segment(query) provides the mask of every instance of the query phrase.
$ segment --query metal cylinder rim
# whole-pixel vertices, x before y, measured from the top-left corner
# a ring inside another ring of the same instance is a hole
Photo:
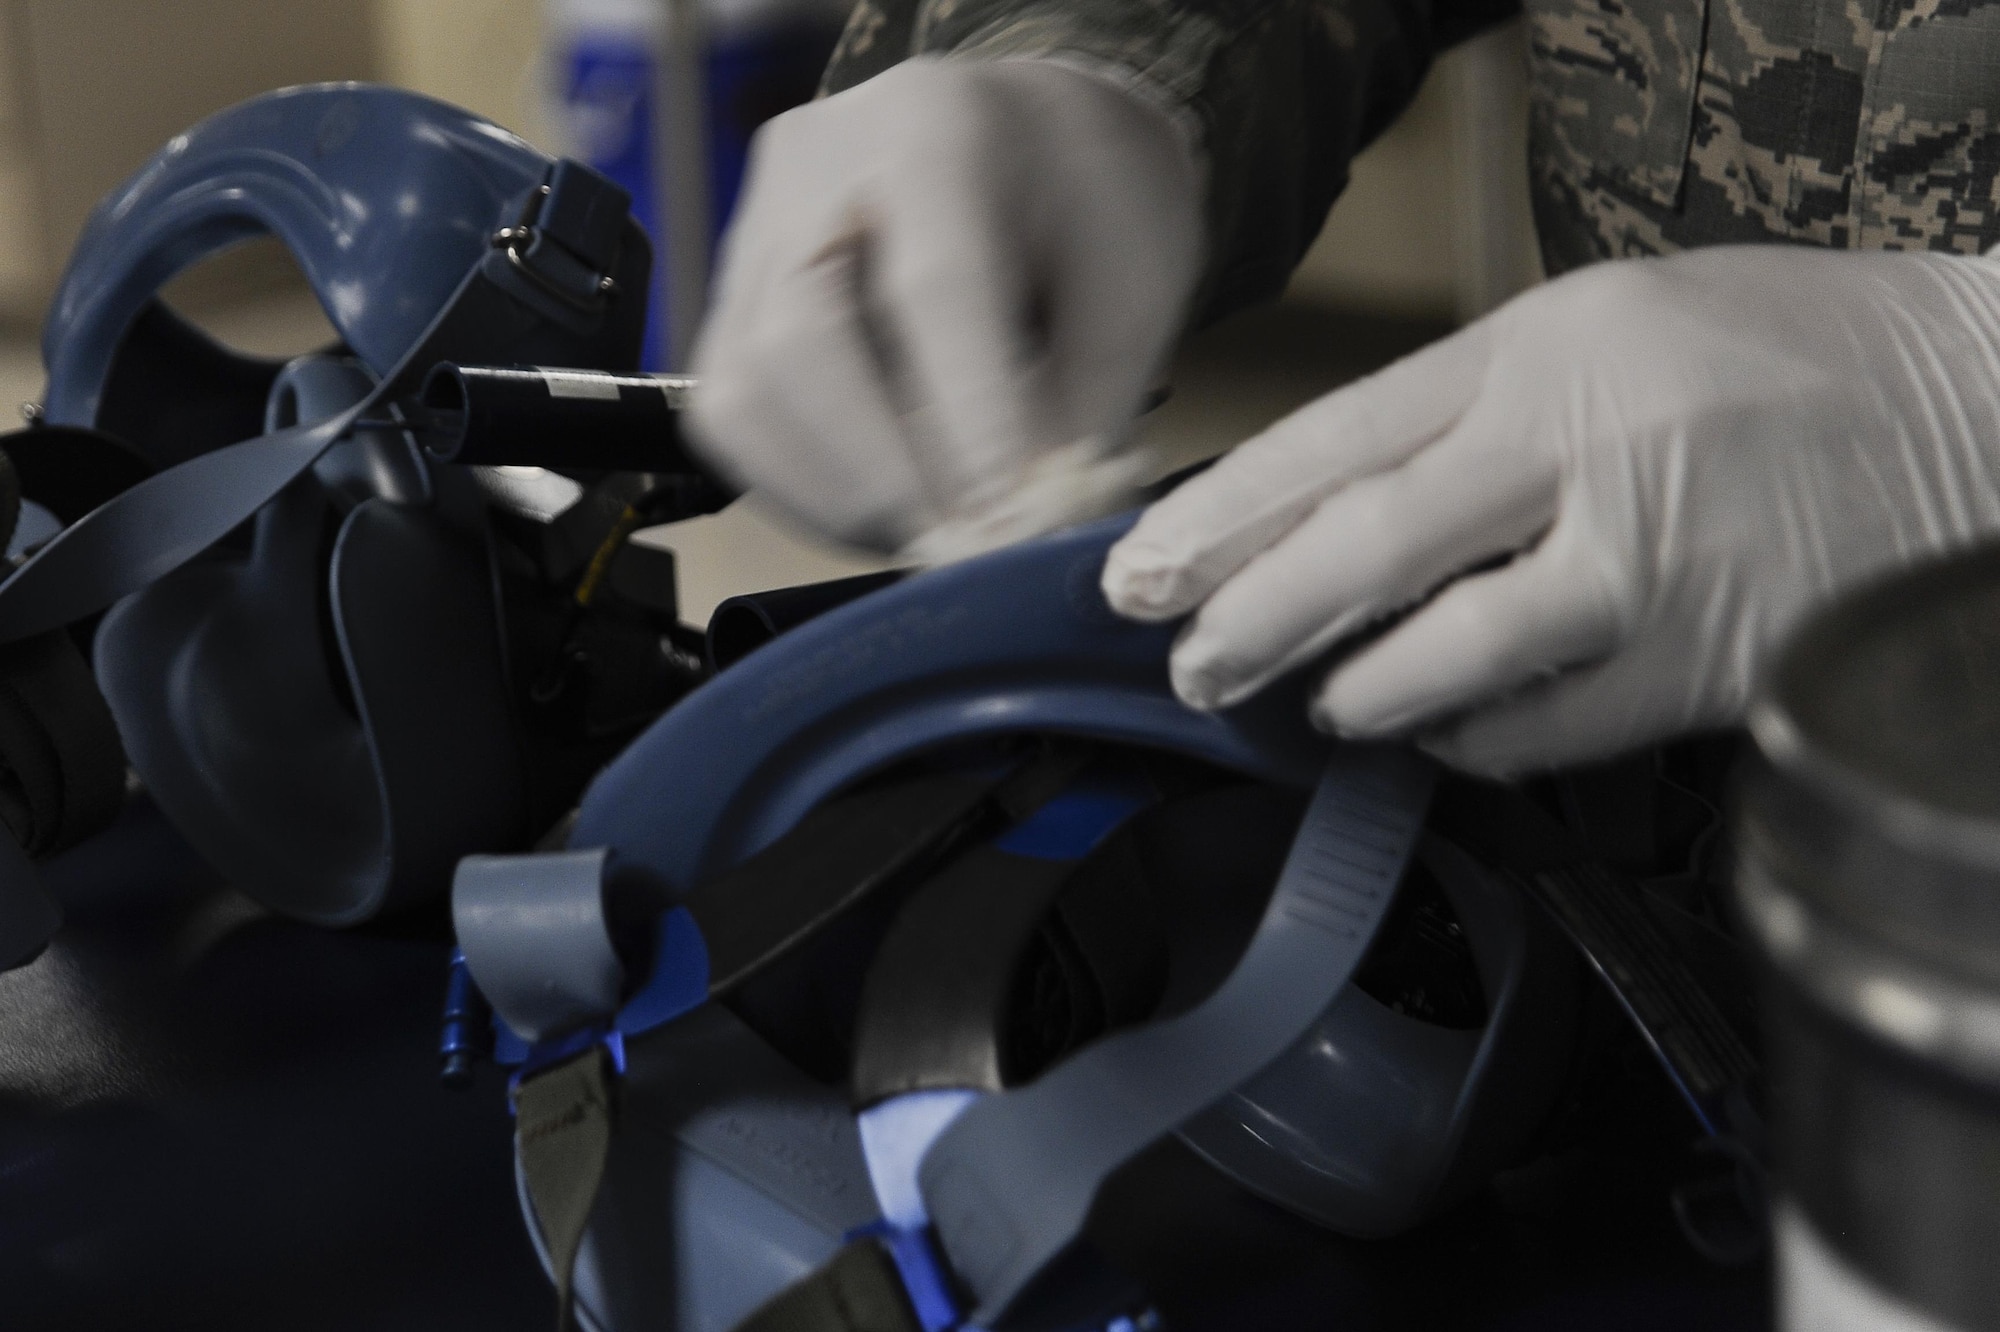
[[[1894,1048],[1919,1059],[1939,1061],[1966,1078],[2000,1087],[2000,989],[1940,975],[1937,968],[1901,954],[1891,944],[1864,936],[1788,888],[1756,858],[1747,854],[1738,866],[1735,888],[1743,922],[1768,962],[1826,1010]]]

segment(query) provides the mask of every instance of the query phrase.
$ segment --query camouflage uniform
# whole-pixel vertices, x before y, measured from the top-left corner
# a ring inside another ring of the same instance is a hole
[[[914,52],[1057,55],[1116,73],[1191,122],[1209,153],[1212,256],[1203,305],[1210,316],[1278,290],[1346,181],[1348,161],[1410,101],[1435,51],[1524,7],[1532,82],[1530,163],[1538,229],[1551,273],[1604,257],[1651,254],[1715,242],[1779,240],[1836,247],[1978,251],[2000,241],[1995,184],[2000,168],[2000,5],[1982,0],[1364,0],[859,0],[825,79],[829,91],[853,85]]]

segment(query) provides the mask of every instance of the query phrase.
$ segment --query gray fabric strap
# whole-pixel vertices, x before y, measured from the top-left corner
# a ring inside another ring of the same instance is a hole
[[[453,881],[452,906],[457,940],[480,991],[512,1031],[533,1043],[609,1017],[618,1009],[626,984],[625,970],[615,950],[605,912],[604,879],[608,850],[600,849],[517,855],[472,855],[461,859]]]
[[[1111,1036],[1024,1088],[985,1098],[965,1111],[928,1152],[918,1173],[926,1206],[955,1271],[977,1297],[973,1323],[993,1329],[1037,1320],[1035,1283],[1077,1242],[1099,1188],[1118,1167],[1278,1058],[1299,1039],[1345,986],[1384,917],[1421,830],[1434,769],[1413,751],[1341,745],[1331,756],[1255,937],[1231,976],[1210,999],[1178,1018]]]
[[[511,361],[529,346],[545,356],[555,354],[535,339],[551,327],[532,316],[520,298],[485,279],[482,265],[473,266],[439,316],[363,401],[329,419],[282,429],[207,452],[144,479],[71,524],[0,585],[0,644],[71,624],[160,579],[215,544],[265,506],[362,420],[380,414],[418,387],[427,371],[440,360]],[[567,349],[593,359],[617,352],[593,336]]]
[[[849,1243],[826,1264],[777,1295],[736,1326],[735,1332],[924,1332],[923,1326],[912,1310],[892,1257],[873,1239],[862,1239]]]
[[[608,1160],[613,1133],[616,1078],[608,1054],[598,1047],[525,1080],[515,1092],[518,1160],[554,1273],[557,1296],[557,1332],[569,1332],[573,1325],[573,1283],[576,1261]]]
[[[0,642],[10,642],[66,625],[156,581],[221,540],[299,476],[359,420],[386,397],[387,384],[362,403],[326,421],[297,426],[215,450],[158,473],[118,495],[66,528],[0,586]]]

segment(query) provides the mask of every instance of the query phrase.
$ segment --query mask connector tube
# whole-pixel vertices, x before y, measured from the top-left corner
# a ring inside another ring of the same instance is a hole
[[[432,368],[408,414],[426,449],[438,462],[699,475],[701,471],[682,444],[678,416],[691,382],[688,378],[556,368],[466,366],[445,362]]]

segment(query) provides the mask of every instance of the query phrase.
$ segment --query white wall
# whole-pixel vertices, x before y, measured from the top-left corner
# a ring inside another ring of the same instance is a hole
[[[0,318],[34,322],[89,209],[173,135],[214,111],[268,88],[319,80],[375,77],[377,61],[366,0],[0,0],[0,220],[10,253],[0,265]]]
[[[1526,81],[1521,27],[1512,23],[1447,53],[1437,62],[1415,102],[1397,124],[1355,161],[1351,183],[1294,278],[1288,293],[1292,299],[1393,314],[1465,319],[1475,317],[1541,277],[1526,193]]]
[[[539,0],[370,0],[381,78],[472,110],[548,149],[555,143],[543,93],[539,56],[543,33],[544,4]]]

